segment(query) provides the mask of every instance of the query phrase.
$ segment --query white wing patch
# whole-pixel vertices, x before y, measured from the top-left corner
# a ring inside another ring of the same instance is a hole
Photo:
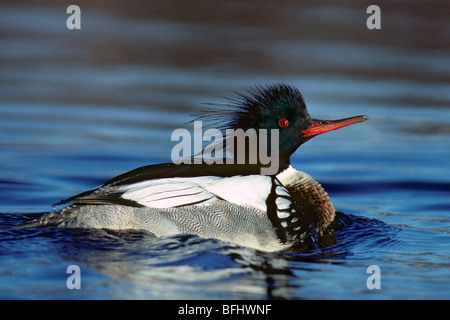
[[[203,188],[198,184],[199,180],[204,180],[204,177],[199,178],[170,178],[144,181],[119,188],[124,192],[121,196],[122,198],[132,200],[140,204],[148,207],[163,208],[167,208],[180,206],[198,203],[202,203],[209,200],[217,200],[217,197]],[[208,177],[213,179],[216,177]]]
[[[266,176],[253,175],[251,176],[236,176],[224,178],[220,177],[212,176],[181,178],[171,178],[150,180],[120,187],[119,191],[124,193],[120,196],[125,199],[132,200],[140,204],[148,207],[165,208],[175,207],[194,204],[203,205],[215,200],[222,199],[240,205],[248,205],[266,211],[267,207],[265,202],[271,190],[271,178]]]
[[[208,187],[208,191],[209,191],[221,197],[220,198],[239,205],[246,205],[257,208],[266,212],[267,208],[266,201],[270,193],[272,185],[272,181],[269,176],[255,175],[251,175],[249,176],[235,176],[227,178],[223,178],[213,182]]]

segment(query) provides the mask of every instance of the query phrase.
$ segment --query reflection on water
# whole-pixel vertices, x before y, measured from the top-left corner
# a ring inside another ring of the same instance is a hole
[[[355,247],[362,246],[367,250],[381,246],[386,250],[397,245],[399,241],[396,235],[401,229],[384,224],[378,220],[345,215],[341,213],[336,226],[336,233],[330,234],[316,250],[293,254],[283,253],[265,253],[214,240],[201,239],[195,236],[183,235],[164,238],[157,238],[145,232],[133,232],[94,230],[69,230],[53,228],[9,231],[9,239],[5,234],[2,243],[11,241],[10,251],[21,252],[33,251],[34,246],[45,244],[45,254],[53,258],[52,263],[81,265],[84,271],[88,268],[88,280],[83,280],[83,289],[88,297],[105,294],[98,291],[99,279],[90,280],[92,272],[101,274],[100,280],[110,286],[127,285],[128,291],[117,290],[106,293],[112,298],[182,299],[187,297],[197,299],[255,298],[260,299],[299,298],[299,290],[315,281],[306,278],[310,272],[324,272],[321,265],[340,264],[346,259],[366,259],[360,252],[356,257],[354,251]],[[23,238],[32,243],[21,249],[17,240]],[[71,297],[66,291],[62,297]],[[109,279],[105,280],[103,275],[109,275]]]
[[[351,0],[344,5],[317,3],[313,1],[261,1],[256,4],[248,1],[145,2],[135,1],[78,1],[82,14],[81,30],[66,30],[66,7],[50,1],[3,1],[0,10],[0,213],[0,260],[0,298],[91,298],[236,299],[307,298],[449,298],[448,267],[450,164],[449,73],[450,69],[448,5],[410,1],[405,5],[381,3],[382,30],[366,29],[366,5]],[[143,165],[166,161],[170,158],[172,129],[188,126],[190,115],[205,107],[202,102],[217,102],[243,87],[283,81],[300,88],[313,117],[342,118],[357,114],[369,114],[369,122],[319,137],[301,147],[292,158],[292,165],[312,175],[326,188],[336,208],[342,212],[334,237],[307,252],[270,254],[186,235],[159,239],[145,233],[41,229],[7,229],[50,209],[50,204],[84,190],[91,189],[118,174]],[[66,267],[71,264],[81,265],[83,289],[77,292],[66,289]],[[373,264],[381,267],[382,290],[366,289],[366,267]]]

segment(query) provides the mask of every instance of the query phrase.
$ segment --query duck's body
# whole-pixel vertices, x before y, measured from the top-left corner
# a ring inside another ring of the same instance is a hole
[[[322,121],[310,119],[302,98],[297,89],[283,85],[254,90],[252,97],[241,96],[242,101],[233,100],[233,107],[238,107],[226,128],[280,129],[279,168],[274,175],[260,175],[261,163],[227,164],[179,164],[169,163],[142,167],[116,177],[97,189],[80,194],[58,203],[71,205],[44,216],[37,223],[41,225],[53,225],[80,228],[131,229],[146,230],[158,236],[167,236],[184,233],[193,234],[203,238],[213,238],[267,251],[285,250],[297,245],[309,237],[316,237],[323,233],[334,219],[335,210],[328,196],[319,183],[305,173],[294,169],[290,166],[289,157],[299,146],[315,135],[366,120],[365,115],[337,121]]]
[[[83,196],[85,200],[70,199],[77,203],[44,216],[39,223],[43,225],[55,225],[74,228],[95,228],[119,230],[135,229],[148,231],[159,237],[180,234],[194,234],[203,238],[212,238],[234,243],[266,251],[276,251],[288,249],[308,237],[315,238],[325,231],[334,218],[335,210],[326,192],[314,179],[305,173],[290,167],[276,177],[256,175],[224,177],[211,176],[174,178],[150,180],[126,186],[130,193],[122,199],[133,197],[143,205],[133,205],[119,204],[121,198],[116,201],[101,201],[89,203],[89,194]],[[183,201],[185,205],[168,204],[169,199],[174,198],[179,203]],[[142,198],[136,190],[142,193]],[[155,182],[153,186],[149,181]],[[146,184],[146,189],[141,185]]]

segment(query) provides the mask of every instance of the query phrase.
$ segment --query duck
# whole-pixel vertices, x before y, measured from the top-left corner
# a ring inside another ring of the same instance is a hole
[[[216,158],[193,161],[172,161],[140,167],[113,178],[97,188],[72,196],[53,205],[62,207],[44,215],[33,222],[33,226],[52,226],[66,228],[85,228],[115,230],[140,230],[148,232],[157,237],[165,237],[186,234],[206,239],[212,239],[269,252],[293,250],[310,241],[316,241],[328,231],[336,216],[336,211],[327,193],[321,185],[309,175],[292,167],[290,157],[303,144],[318,135],[368,120],[366,114],[338,120],[318,120],[310,117],[302,95],[295,86],[279,83],[271,85],[256,86],[234,96],[197,116],[196,121],[203,121],[221,132],[238,132],[252,133],[257,140],[245,139],[239,148],[231,143],[229,137],[212,145],[215,149]],[[253,153],[264,150],[272,157],[276,157],[275,166],[268,170],[267,156],[252,157]]]

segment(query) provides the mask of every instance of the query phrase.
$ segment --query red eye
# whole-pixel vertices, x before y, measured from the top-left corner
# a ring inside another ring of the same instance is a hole
[[[289,126],[289,121],[286,119],[283,118],[279,120],[279,125],[281,128],[285,128]]]

